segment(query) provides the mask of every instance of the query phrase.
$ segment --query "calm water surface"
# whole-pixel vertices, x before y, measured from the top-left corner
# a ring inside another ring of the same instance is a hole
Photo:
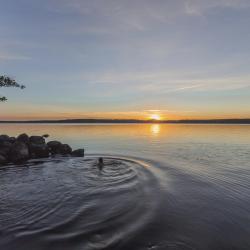
[[[20,250],[109,249],[243,249],[250,249],[250,126],[244,125],[160,125],[156,124],[134,125],[89,125],[51,125],[8,124],[0,126],[0,133],[15,136],[24,132],[30,135],[50,133],[50,140],[56,139],[70,144],[75,148],[84,147],[86,151],[86,158],[58,158],[50,160],[37,160],[21,166],[9,166],[0,170],[0,249],[13,250]],[[96,157],[104,155],[105,168],[100,172],[97,167]]]

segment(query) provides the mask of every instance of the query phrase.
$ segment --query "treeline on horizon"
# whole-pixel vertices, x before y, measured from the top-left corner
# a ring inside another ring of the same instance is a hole
[[[149,120],[127,119],[75,119],[53,120],[38,120],[16,121],[11,121],[3,120],[5,121],[0,121],[0,123],[66,123],[64,124],[71,123],[140,123],[144,124],[151,123],[164,124],[168,123],[193,124],[250,124],[250,118],[246,118],[248,119],[207,119],[201,120],[203,119],[177,120],[162,120],[158,121],[154,120]]]

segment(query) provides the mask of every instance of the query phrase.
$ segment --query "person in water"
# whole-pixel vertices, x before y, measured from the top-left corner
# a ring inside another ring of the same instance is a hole
[[[101,156],[98,160],[98,166],[99,170],[102,170],[104,165],[103,159]]]

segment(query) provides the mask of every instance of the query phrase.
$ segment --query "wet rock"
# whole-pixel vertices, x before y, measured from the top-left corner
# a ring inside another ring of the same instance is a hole
[[[76,157],[84,157],[84,149],[77,149],[72,152],[72,148],[67,144],[63,144],[59,141],[51,141],[46,144],[45,139],[50,135],[46,134],[42,136],[33,136],[29,137],[27,134],[23,133],[18,136],[17,138],[13,137],[9,137],[8,135],[0,135],[0,164],[3,165],[9,162],[16,163],[21,163],[32,158],[34,159],[39,158],[46,158],[53,154],[53,155],[57,154],[62,155],[70,155]]]
[[[25,143],[17,141],[13,144],[12,145],[9,154],[9,160],[14,163],[17,163],[25,161],[29,159],[29,151],[28,147]]]
[[[0,154],[0,165],[3,165],[7,163],[8,162],[6,157]]]
[[[6,156],[8,156],[10,150],[12,146],[12,143],[8,141],[0,141],[0,151],[1,155]]]
[[[29,139],[30,144],[45,144],[45,139],[41,136],[31,136]]]
[[[51,141],[47,143],[47,144],[49,148],[51,153],[54,154],[60,154],[64,155],[71,154],[72,152],[72,148],[67,144],[62,144],[61,142],[57,141]]]
[[[15,142],[16,138],[15,140],[15,137],[10,137],[7,135],[0,135],[0,143],[4,142],[8,142],[12,143]]]
[[[62,143],[58,141],[51,141],[47,143],[48,146],[51,153],[54,154],[60,154],[61,150]]]
[[[8,157],[8,152],[5,151],[0,149],[0,155],[6,157]]]
[[[20,134],[17,138],[17,141],[22,142],[26,144],[30,143],[29,142],[29,136],[27,134],[23,133],[24,134]]]
[[[0,135],[0,141],[9,141],[9,138],[11,138],[7,135]]]
[[[14,137],[10,137],[9,140],[10,143],[14,143],[16,140],[16,138]]]
[[[4,142],[8,142],[13,143],[17,140],[16,139],[15,137],[10,137],[7,135],[0,135],[0,143]]]
[[[72,152],[72,148],[67,144],[62,144],[60,147],[60,154],[65,155],[73,153]]]
[[[47,144],[38,144],[30,143],[29,148],[29,150],[31,158],[44,158],[49,157],[49,146],[48,148]]]
[[[74,150],[71,155],[75,157],[84,157],[84,149],[76,149],[78,150]]]

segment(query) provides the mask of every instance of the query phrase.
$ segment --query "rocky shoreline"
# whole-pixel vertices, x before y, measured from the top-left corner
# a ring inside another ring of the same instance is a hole
[[[7,135],[0,135],[0,166],[6,165],[10,163],[14,163],[16,164],[25,162],[31,159],[48,158],[55,155],[69,156],[78,157],[84,157],[84,149],[78,149],[73,151],[71,147],[67,144],[64,144],[59,141],[50,141],[46,143],[46,139],[50,135],[36,136],[29,136],[24,133],[16,137],[11,137]]]

